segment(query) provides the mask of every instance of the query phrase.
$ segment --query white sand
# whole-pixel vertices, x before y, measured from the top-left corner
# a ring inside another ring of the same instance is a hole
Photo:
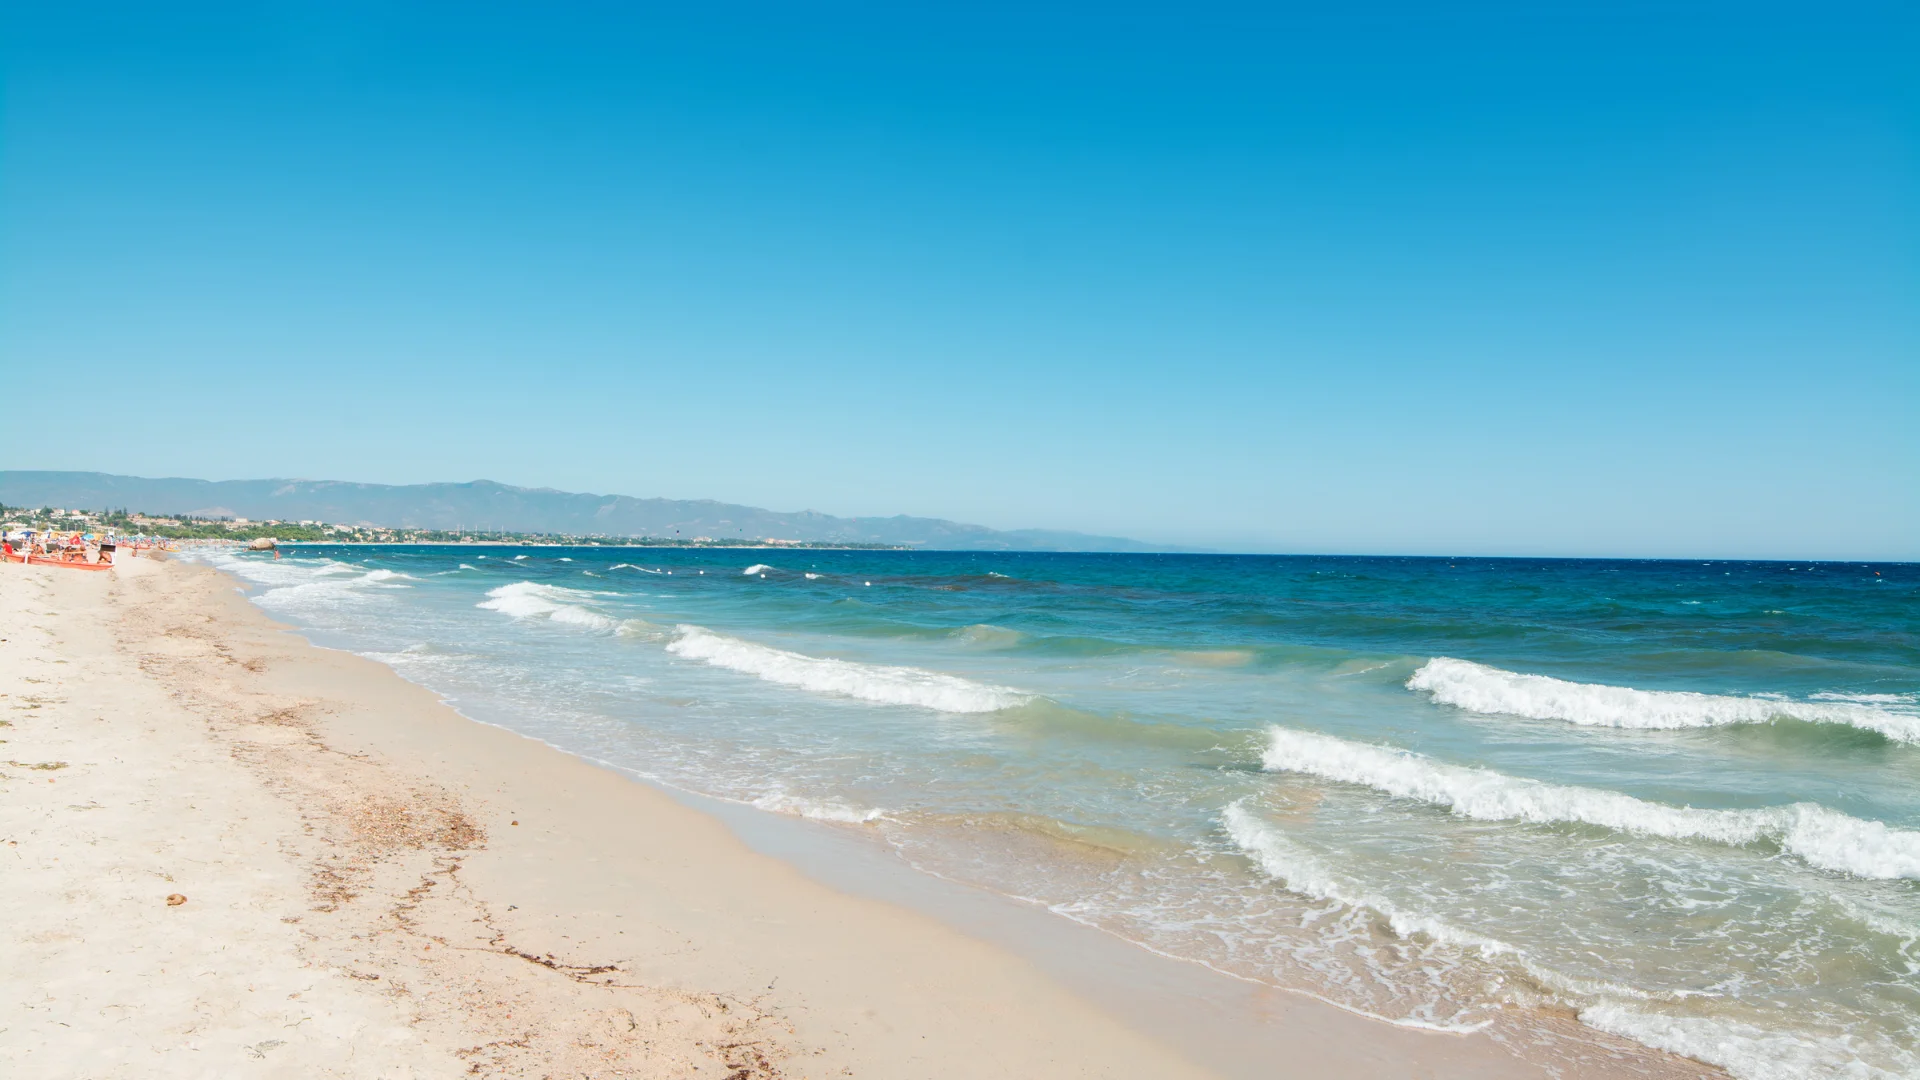
[[[291,1065],[314,1076],[455,1076],[464,1071],[444,1054],[428,1052],[402,1004],[307,962],[298,919],[309,903],[305,874],[282,844],[301,827],[295,810],[269,795],[225,747],[117,648],[109,624],[73,615],[73,593],[101,594],[117,586],[105,576],[39,568],[8,573],[0,595],[0,718],[4,771],[0,771],[0,906],[6,925],[0,994],[0,1058],[13,1076],[264,1076]],[[173,892],[189,898],[176,908],[165,903]]]

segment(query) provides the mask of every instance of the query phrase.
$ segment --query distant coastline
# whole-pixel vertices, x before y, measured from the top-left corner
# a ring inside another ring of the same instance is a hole
[[[552,547],[613,549],[753,550],[911,551],[930,550],[906,545],[866,544],[820,542],[756,541],[697,542],[643,537],[587,540],[571,539],[488,539],[456,540],[428,539],[374,540],[281,540],[276,537],[277,543],[289,547],[357,546],[464,547]]]
[[[1062,530],[1032,529],[1001,530],[951,520],[911,516],[841,517],[810,510],[783,512],[710,500],[647,498],[518,487],[485,480],[395,486],[321,480],[271,479],[220,481],[179,478],[148,478],[91,472],[0,470],[0,504],[41,508],[122,508],[126,518],[196,531],[192,535],[249,538],[264,534],[244,528],[264,521],[280,529],[319,528],[320,534],[280,532],[275,539],[353,538],[461,540],[529,537],[758,546],[825,545],[929,550],[1187,552],[1195,549]]]
[[[108,533],[170,540],[244,543],[265,538],[286,545],[528,546],[705,549],[915,550],[911,545],[777,539],[733,539],[595,535],[582,536],[535,532],[455,531],[376,527],[315,521],[254,521],[244,518],[205,518],[188,515],[153,515],[126,510],[11,507],[0,502],[0,530],[15,531]]]

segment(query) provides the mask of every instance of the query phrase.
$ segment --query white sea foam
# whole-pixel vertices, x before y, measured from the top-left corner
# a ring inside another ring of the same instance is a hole
[[[304,558],[290,558],[279,560],[266,560],[241,556],[233,553],[216,552],[206,560],[218,568],[231,573],[253,583],[265,586],[284,586],[308,583],[331,576],[362,575],[361,569],[354,565],[331,560],[323,560],[317,564]]]
[[[821,821],[850,824],[862,824],[874,821],[884,816],[884,811],[878,808],[861,808],[837,799],[814,799],[802,796],[791,795],[783,791],[775,791],[752,801],[751,805],[763,810],[794,815]]]
[[[540,619],[602,631],[614,630],[618,625],[617,621],[581,604],[594,594],[561,587],[523,581],[489,590],[488,599],[476,604],[479,608],[496,611],[523,620]]]
[[[301,558],[263,560],[229,556],[216,556],[209,560],[213,565],[238,575],[265,588],[253,601],[265,609],[295,614],[367,602],[376,591],[410,588],[402,582],[418,580],[408,575],[385,569],[366,570],[363,566],[331,560],[317,562]]]
[[[1919,1063],[1909,1051],[1897,1071],[1868,1064],[1852,1038],[1845,1036],[1812,1036],[1767,1029],[1729,1019],[1704,1017],[1677,1017],[1647,1012],[1608,1002],[1582,1009],[1578,1017],[1588,1025],[1647,1045],[1722,1067],[1743,1080],[1894,1080],[1914,1076]]]
[[[823,575],[813,572],[806,572],[804,576],[806,580],[816,580],[818,579]]]
[[[774,568],[767,564],[754,564],[743,570],[743,575],[750,576],[761,574],[774,569]]]
[[[327,609],[363,600],[366,595],[357,588],[362,582],[361,578],[331,578],[324,577],[308,582],[271,588],[254,598],[254,602],[265,609],[298,612],[309,609]]]
[[[1624,832],[1675,839],[1696,839],[1736,846],[1770,841],[1820,869],[1877,879],[1920,878],[1920,833],[1863,820],[1811,803],[1742,810],[1697,809],[1650,802],[1621,793],[1513,777],[1492,770],[1444,764],[1404,750],[1352,742],[1325,735],[1273,727],[1262,762],[1268,770],[1295,772],[1369,787],[1384,793],[1446,807],[1458,816],[1479,820],[1589,824]]]
[[[1881,694],[1869,693],[1855,694],[1835,692],[1822,692],[1810,695],[1810,700],[1858,703],[1911,708],[1920,704],[1920,695],[1912,694]]]
[[[991,712],[1027,703],[1029,696],[1008,688],[978,683],[955,676],[908,667],[867,664],[837,659],[813,657],[770,647],[719,634],[698,626],[681,625],[667,650],[681,656],[753,675],[770,682],[878,703],[919,706],[952,713],[976,713]]]
[[[414,643],[396,652],[390,651],[367,651],[360,654],[366,657],[393,666],[401,666],[439,659],[441,654],[426,643]]]
[[[1269,875],[1297,894],[1376,912],[1402,939],[1417,935],[1516,964],[1542,985],[1582,998],[1602,997],[1603,1002],[1583,1009],[1579,1018],[1597,1028],[1726,1067],[1741,1080],[1785,1080],[1790,1077],[1873,1078],[1909,1076],[1861,1066],[1840,1040],[1811,1039],[1718,1020],[1672,1018],[1603,1000],[1624,997],[1644,1000],[1654,996],[1628,987],[1573,979],[1538,964],[1521,950],[1494,938],[1468,931],[1435,917],[1406,909],[1337,872],[1322,859],[1237,803],[1226,806],[1221,818],[1231,839]],[[1444,1030],[1475,1031],[1492,1021],[1469,1025],[1425,1024]]]
[[[1565,721],[1588,726],[1651,729],[1673,729],[1759,723],[1785,718],[1868,729],[1898,741],[1920,744],[1920,711],[1893,711],[1891,702],[1868,703],[1824,694],[1820,701],[1798,701],[1761,697],[1724,696],[1682,691],[1647,691],[1601,684],[1575,683],[1545,676],[1517,673],[1453,658],[1437,657],[1422,665],[1407,682],[1408,689],[1428,692],[1434,701],[1476,712]]]
[[[1316,900],[1329,900],[1355,907],[1365,907],[1385,917],[1394,933],[1404,938],[1418,934],[1493,956],[1514,951],[1503,942],[1464,930],[1427,915],[1403,910],[1399,905],[1374,894],[1327,866],[1324,861],[1235,802],[1222,811],[1222,821],[1235,844],[1253,858],[1265,873],[1283,883],[1289,890]]]

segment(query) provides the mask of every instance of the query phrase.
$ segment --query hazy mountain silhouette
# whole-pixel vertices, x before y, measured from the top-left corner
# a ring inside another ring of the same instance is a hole
[[[778,539],[907,545],[937,550],[1157,551],[1180,549],[1121,538],[1052,530],[1027,529],[1006,531],[940,519],[915,517],[843,518],[811,511],[780,512],[710,500],[679,500],[566,492],[542,488],[522,488],[486,480],[396,486],[330,481],[276,479],[215,481],[180,478],[146,478],[90,472],[0,470],[0,504],[88,509],[122,508],[147,514],[322,521],[330,523],[419,528],[726,539]]]

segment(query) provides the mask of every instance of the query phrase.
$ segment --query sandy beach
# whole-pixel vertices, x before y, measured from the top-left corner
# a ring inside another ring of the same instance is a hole
[[[725,824],[650,787],[501,729],[473,722],[376,662],[307,645],[250,606],[230,578],[193,564],[132,558],[109,574],[81,574],[50,567],[0,567],[0,908],[7,916],[0,976],[0,1059],[10,1075],[45,1077],[333,1076],[348,1077],[1201,1077],[1224,1070],[1064,985],[1030,960],[921,912],[837,890],[744,844]],[[1421,1033],[1368,1020],[1299,995],[1279,995],[1261,1039],[1287,1048],[1286,1059],[1247,1063],[1245,1074],[1293,1076],[1546,1076],[1545,1070],[1491,1038]],[[1564,1075],[1702,1076],[1711,1070],[1593,1037],[1587,1061]]]

